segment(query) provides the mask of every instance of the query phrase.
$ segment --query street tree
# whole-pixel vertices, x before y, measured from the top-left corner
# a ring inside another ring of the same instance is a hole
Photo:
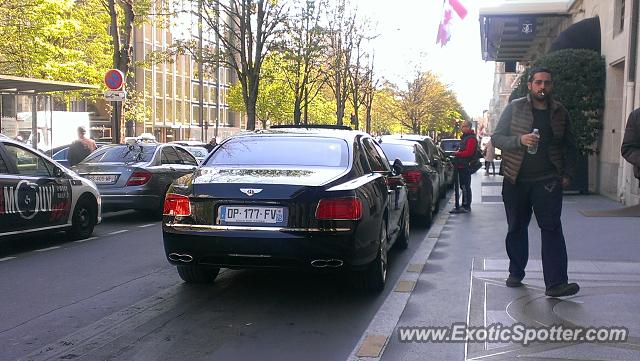
[[[208,29],[214,33],[221,46],[217,47],[207,47],[203,49],[202,62],[213,67],[217,62],[235,71],[242,90],[242,97],[245,104],[247,119],[247,130],[254,130],[256,123],[256,106],[259,93],[261,70],[265,57],[275,46],[275,42],[282,31],[286,13],[284,4],[275,0],[202,0],[201,12],[203,21]]]
[[[283,70],[282,63],[286,62],[282,55],[274,52],[267,55],[263,62],[255,113],[256,119],[260,122],[264,130],[268,123],[273,124],[291,124],[293,121],[293,113],[294,95],[287,81],[288,77]],[[227,99],[229,105],[234,111],[243,112],[247,111],[245,102],[243,96],[241,84],[235,83],[230,89]]]
[[[327,31],[326,35],[329,46],[328,49],[327,75],[329,79],[327,83],[333,93],[336,104],[336,117],[337,125],[343,125],[346,104],[349,98],[350,84],[350,75],[352,56],[356,39],[356,33],[357,27],[355,11],[349,8],[348,0],[338,0],[334,6],[328,10],[326,17],[328,24],[326,25]]]
[[[324,30],[320,25],[322,11],[327,5],[327,0],[310,0],[293,6],[285,25],[285,31],[282,38],[282,51],[287,61],[283,63],[288,69],[282,73],[287,76],[286,80],[294,95],[294,109],[293,116],[295,124],[308,123],[308,110],[310,102],[318,95],[327,78],[325,72],[321,71],[325,55],[326,45],[324,35]]]

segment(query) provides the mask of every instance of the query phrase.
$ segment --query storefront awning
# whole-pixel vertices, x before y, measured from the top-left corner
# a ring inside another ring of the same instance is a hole
[[[99,89],[99,87],[94,85],[54,81],[44,79],[40,79],[0,75],[0,93],[25,94],[30,94],[51,92],[60,91],[74,91],[88,89]]]
[[[480,8],[479,13],[482,55],[483,60],[500,62],[515,61],[523,62],[535,59],[539,54],[545,53],[546,44],[556,37],[558,26],[570,15],[569,10],[576,0],[500,0]]]

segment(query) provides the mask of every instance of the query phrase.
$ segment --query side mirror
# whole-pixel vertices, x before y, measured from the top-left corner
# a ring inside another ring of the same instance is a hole
[[[402,163],[400,159],[395,159],[392,166],[393,171],[395,175],[399,175],[403,173],[404,168]]]

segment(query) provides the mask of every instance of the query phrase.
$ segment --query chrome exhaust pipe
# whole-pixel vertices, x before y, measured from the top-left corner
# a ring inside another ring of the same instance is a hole
[[[188,263],[193,261],[193,256],[187,254],[169,253],[168,257],[171,261]]]
[[[343,261],[338,259],[329,259],[327,260],[321,259],[317,260],[315,260],[311,261],[311,265],[316,268],[327,268],[325,267],[336,268],[340,267],[343,265]]]

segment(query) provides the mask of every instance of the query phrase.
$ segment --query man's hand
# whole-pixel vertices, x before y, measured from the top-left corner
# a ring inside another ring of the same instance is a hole
[[[568,188],[571,182],[570,178],[565,176],[563,176],[562,179],[562,186],[564,189]]]
[[[528,133],[530,134],[525,134],[520,137],[520,141],[522,145],[529,147],[530,146],[535,146],[539,141],[539,136],[536,135],[532,133]]]

